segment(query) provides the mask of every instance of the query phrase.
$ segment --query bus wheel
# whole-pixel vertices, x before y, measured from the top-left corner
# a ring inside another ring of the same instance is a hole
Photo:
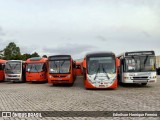
[[[141,83],[141,85],[146,86],[148,84],[146,83]]]

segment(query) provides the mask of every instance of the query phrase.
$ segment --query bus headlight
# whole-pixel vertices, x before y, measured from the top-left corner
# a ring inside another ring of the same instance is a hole
[[[69,75],[67,76],[66,77],[66,78],[70,78],[70,75]]]
[[[155,77],[157,76],[152,76],[153,79],[157,78]]]
[[[41,74],[40,77],[43,77],[44,75],[45,74]]]
[[[53,78],[50,74],[49,78]]]
[[[130,79],[130,77],[124,77],[124,79]]]
[[[87,76],[88,81],[90,81],[91,83],[91,80],[92,82],[91,77]]]

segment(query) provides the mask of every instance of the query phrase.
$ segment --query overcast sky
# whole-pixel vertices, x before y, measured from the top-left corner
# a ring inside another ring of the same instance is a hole
[[[20,48],[22,53],[32,53],[36,51],[41,55],[70,54],[75,58],[83,58],[86,52],[95,51],[112,51],[117,54],[127,51],[144,50],[154,50],[158,56],[160,53],[160,0],[0,0],[0,50],[4,48],[8,43],[12,41],[16,43]]]

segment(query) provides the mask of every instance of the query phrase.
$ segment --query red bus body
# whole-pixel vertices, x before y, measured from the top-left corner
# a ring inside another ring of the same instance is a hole
[[[54,56],[50,56],[48,59],[48,82],[51,84],[66,84],[73,85],[73,84],[75,80],[76,75],[75,74],[75,63],[70,55],[56,55]]]
[[[76,62],[76,76],[78,76],[82,75],[82,67],[81,69],[82,65],[82,62]]]
[[[6,60],[4,60],[0,59],[0,81],[4,81],[5,79],[4,68]]]
[[[26,60],[26,81],[29,82],[36,82],[34,81],[39,82],[45,81],[49,80],[47,78],[47,58],[33,57],[34,58],[30,58]]]
[[[110,52],[101,52],[99,53],[91,53],[86,55],[83,62],[83,68],[84,84],[86,89],[106,89],[110,88],[112,89],[117,88],[118,84],[118,73],[119,61],[116,57],[114,53]]]

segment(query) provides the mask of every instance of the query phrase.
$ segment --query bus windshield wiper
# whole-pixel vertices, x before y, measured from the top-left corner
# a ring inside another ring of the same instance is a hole
[[[9,64],[8,64],[12,71],[12,69],[13,69],[11,65]]]
[[[145,69],[145,66],[148,59],[148,54],[145,58],[144,63],[144,68],[142,69]]]
[[[15,69],[16,68],[18,64],[16,64],[13,69]]]
[[[31,65],[29,72],[28,70],[29,74],[32,69],[32,66]]]
[[[111,78],[108,76],[108,72],[107,71],[104,67],[102,63],[102,68],[104,73],[106,73],[106,77],[109,79]]]
[[[57,64],[54,62],[56,61],[53,62],[57,69]]]
[[[96,76],[95,74],[94,81],[96,79],[98,72],[99,74],[100,69],[100,65],[99,64],[97,71],[96,72]]]
[[[61,65],[62,67],[65,61],[64,59]]]
[[[38,73],[39,72],[36,66],[35,64],[35,69]]]

